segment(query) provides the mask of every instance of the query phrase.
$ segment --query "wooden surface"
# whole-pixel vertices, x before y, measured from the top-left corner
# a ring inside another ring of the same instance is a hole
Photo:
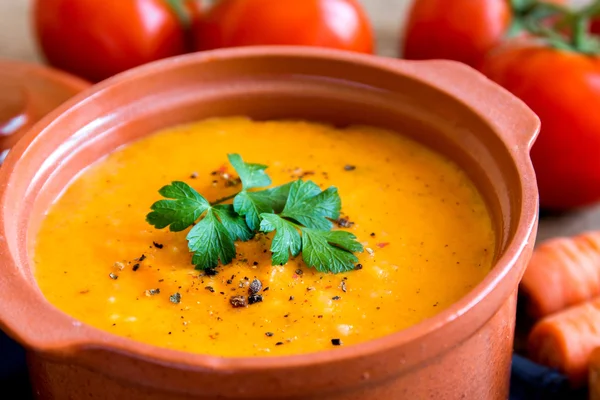
[[[35,62],[41,62],[41,58],[36,50],[30,25],[30,0],[0,0],[0,58],[16,59]],[[401,27],[404,20],[407,8],[411,0],[362,0],[373,22],[377,36],[377,49],[379,54],[389,56],[397,56],[400,38]],[[587,229],[600,229],[600,206],[560,216],[543,217],[540,224],[540,231],[538,236],[540,240],[559,235],[573,234]],[[113,1],[130,1],[128,0],[104,0],[108,5]],[[587,0],[574,0],[578,2],[584,2]]]

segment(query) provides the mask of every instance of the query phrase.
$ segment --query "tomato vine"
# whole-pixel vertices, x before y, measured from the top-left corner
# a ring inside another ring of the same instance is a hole
[[[596,35],[592,34],[590,28],[592,19],[600,15],[600,1],[596,0],[586,7],[575,10],[561,5],[537,1],[532,2],[522,18],[522,25],[524,30],[534,36],[543,39],[551,46],[558,49],[592,55],[600,55],[600,38]],[[528,0],[513,0],[513,2],[531,2]]]

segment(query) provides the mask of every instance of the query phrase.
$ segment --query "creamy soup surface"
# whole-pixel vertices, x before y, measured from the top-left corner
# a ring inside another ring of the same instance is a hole
[[[121,336],[167,348],[221,356],[262,356],[304,353],[336,348],[370,340],[402,330],[442,311],[470,291],[490,271],[494,257],[495,235],[485,202],[465,173],[450,160],[395,132],[360,126],[339,129],[322,124],[297,121],[256,122],[242,117],[207,120],[162,131],[119,149],[81,173],[49,210],[33,244],[32,254],[37,282],[46,298],[60,309],[83,322]],[[342,200],[342,216],[353,224],[343,229],[354,233],[367,250],[358,254],[362,269],[340,274],[326,274],[307,267],[299,256],[282,266],[271,266],[270,234],[237,245],[237,258],[232,264],[216,268],[218,275],[208,276],[193,267],[185,236],[188,230],[176,233],[151,227],[144,219],[152,203],[162,198],[157,190],[175,180],[187,182],[210,201],[238,192],[234,171],[227,161],[227,153],[238,153],[248,162],[265,164],[275,186],[300,178],[313,181],[322,187],[337,186]],[[262,281],[262,302],[235,309],[230,303],[231,296],[248,294],[248,285],[255,279]],[[181,295],[178,305],[170,300],[177,292]]]

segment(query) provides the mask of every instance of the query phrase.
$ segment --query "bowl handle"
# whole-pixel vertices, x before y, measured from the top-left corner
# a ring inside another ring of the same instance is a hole
[[[3,63],[9,67],[0,66],[0,165],[11,148],[29,131],[36,122],[65,101],[90,86],[90,83],[72,75],[42,65],[12,61]]]
[[[525,149],[527,156],[540,130],[540,121],[536,114],[521,100],[474,69],[460,62],[445,60],[410,61],[387,58],[382,58],[384,64],[406,75],[410,75],[456,98],[485,119],[514,150]]]

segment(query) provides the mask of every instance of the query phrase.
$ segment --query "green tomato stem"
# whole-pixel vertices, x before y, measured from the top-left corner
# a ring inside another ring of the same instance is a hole
[[[178,18],[180,23],[185,30],[188,30],[191,26],[191,19],[190,15],[184,5],[185,0],[165,0],[168,5],[172,10]]]
[[[562,6],[537,0],[510,0],[512,11],[512,22],[510,27],[505,36],[511,38],[516,36],[525,31],[533,34],[537,36],[547,35],[541,31],[541,26],[539,22],[548,18],[548,17],[570,13],[568,9]]]
[[[535,5],[536,1],[534,0],[510,0],[510,4],[513,12],[513,15],[517,16],[525,14],[528,11]]]
[[[585,49],[588,39],[589,23],[589,19],[583,15],[579,15],[573,19],[572,30],[573,28],[572,39],[572,44],[575,49],[581,51]]]
[[[521,15],[524,30],[537,37],[544,39],[548,44],[556,49],[590,55],[600,55],[600,43],[597,36],[590,33],[590,18],[600,15],[600,0],[596,0],[589,6],[578,11],[574,11],[564,6],[537,1],[533,5],[522,17]]]
[[[524,26],[523,22],[521,18],[517,18],[515,17],[512,22],[506,34],[507,39],[508,38],[512,38],[517,36],[524,30]]]
[[[597,35],[590,33],[590,26],[592,18],[600,16],[600,0],[596,0],[573,15],[571,27],[573,33],[572,34],[572,44],[576,51],[590,55],[600,55],[600,46]]]

